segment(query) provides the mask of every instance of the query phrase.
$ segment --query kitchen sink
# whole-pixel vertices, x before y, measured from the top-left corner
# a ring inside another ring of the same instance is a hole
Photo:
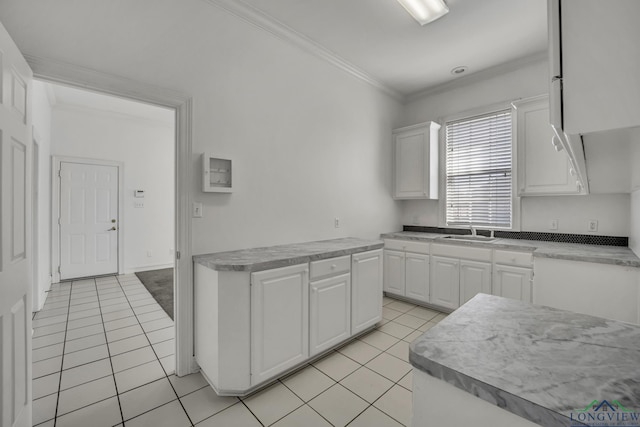
[[[449,235],[442,238],[447,239],[465,241],[471,241],[488,242],[492,241],[496,239],[495,237],[490,237],[478,235]]]

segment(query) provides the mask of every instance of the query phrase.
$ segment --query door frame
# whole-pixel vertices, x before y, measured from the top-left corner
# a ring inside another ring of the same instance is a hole
[[[61,180],[59,173],[62,162],[83,164],[99,166],[112,166],[118,168],[118,224],[117,229],[118,251],[117,257],[118,261],[117,274],[124,274],[124,234],[125,230],[124,215],[124,162],[95,159],[65,156],[60,156],[52,155],[51,174],[52,191],[51,198],[52,202],[51,219],[51,250],[53,283],[60,283],[60,226],[59,222],[60,202]]]
[[[176,256],[174,274],[174,304],[176,375],[182,376],[199,371],[194,355],[194,320],[191,204],[192,200],[192,169],[196,166],[192,157],[192,131],[193,101],[191,95],[123,77],[55,60],[24,54],[25,58],[33,72],[34,78],[60,84],[94,91],[176,110],[175,129],[175,239]]]

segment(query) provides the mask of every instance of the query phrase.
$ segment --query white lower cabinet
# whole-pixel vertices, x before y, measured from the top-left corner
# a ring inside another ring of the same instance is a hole
[[[351,336],[351,276],[349,272],[338,276],[316,281],[310,282],[309,317],[309,326],[310,330],[309,341],[310,356],[314,356]]]
[[[252,273],[251,277],[251,386],[271,378],[303,361],[309,357],[309,298],[308,263],[294,266]]]
[[[492,272],[491,268],[492,250],[488,248],[439,244],[433,244],[431,249],[431,270],[430,285],[431,289],[430,302],[435,305],[454,310],[480,292],[491,293],[491,280]]]
[[[472,298],[478,293],[491,293],[491,264],[486,262],[471,261],[453,258],[437,256],[432,256],[431,295],[431,303],[451,309],[455,309],[462,305]]]
[[[405,253],[400,251],[390,250],[384,249],[384,272],[383,291],[399,295],[405,295]]]
[[[527,302],[532,302],[533,266],[533,257],[532,252],[523,252],[497,249],[494,253],[493,288],[493,294],[499,296],[515,299]]]
[[[491,263],[462,260],[460,262],[460,305],[462,305],[479,293],[491,294],[492,286],[492,278]]]
[[[454,309],[459,307],[460,293],[460,263],[459,259],[432,255],[431,258],[431,293],[430,297],[431,303],[447,308]]]
[[[405,296],[406,296],[415,300],[427,302],[429,301],[429,282],[430,260],[429,255],[420,254],[407,252],[405,255]]]
[[[382,319],[382,305],[383,277],[382,273],[383,267],[383,253],[381,249],[371,251],[358,253],[352,255],[351,277],[352,297],[351,334],[354,335],[367,329],[373,326]]]
[[[413,300],[424,302],[429,302],[429,296],[430,246],[428,243],[393,240],[385,240],[384,261],[384,283],[383,288],[386,293],[409,298]]]
[[[285,373],[302,365],[312,357],[344,343],[354,335],[372,328],[382,319],[382,248],[318,261],[256,272],[225,270],[220,271],[196,262],[194,266],[194,286],[195,358],[203,375],[219,396],[243,396]]]
[[[519,300],[527,302],[532,302],[532,292],[533,270],[529,268],[518,267],[503,265],[496,265],[494,271],[493,294],[500,296]]]

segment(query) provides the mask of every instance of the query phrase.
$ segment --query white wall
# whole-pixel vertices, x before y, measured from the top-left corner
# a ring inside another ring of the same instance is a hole
[[[52,120],[52,155],[67,156],[124,162],[124,218],[119,221],[124,230],[124,273],[172,266],[174,257],[174,161],[175,139],[173,122],[162,122],[82,107],[64,106],[54,106]],[[144,208],[134,208],[133,192],[137,189],[145,192],[144,204]]]
[[[47,296],[45,292],[49,290],[51,283],[50,231],[51,193],[50,172],[51,164],[50,157],[51,107],[45,86],[42,82],[34,80],[32,91],[32,121],[34,128],[34,139],[38,145],[38,165],[34,165],[34,169],[37,168],[39,173],[37,186],[38,198],[38,217],[34,224],[34,235],[37,240],[37,252],[33,254],[37,264],[35,272],[33,295],[33,311],[41,310]]]
[[[629,247],[640,257],[640,127],[630,131],[630,151],[629,162],[631,170],[631,192],[630,222]]]
[[[605,134],[589,136],[585,138],[590,185],[596,194],[587,196],[521,197],[521,230],[527,231],[549,232],[548,223],[549,219],[558,219],[558,233],[588,234],[586,224],[589,219],[599,220],[597,235],[629,236],[630,210],[629,184],[630,168],[626,159],[629,153],[628,134],[623,131]],[[406,125],[442,118],[450,115],[507,101],[548,93],[548,66],[546,61],[541,60],[525,64],[517,69],[480,79],[471,75],[454,87],[419,98],[407,104],[401,124]],[[408,225],[438,226],[438,201],[402,201],[402,223]]]
[[[251,247],[349,236],[375,238],[381,231],[400,229],[400,208],[391,197],[391,130],[398,125],[402,105],[387,95],[330,64],[204,1],[190,0],[176,2],[140,0],[124,14],[102,3],[77,5],[61,4],[47,10],[34,6],[27,9],[41,25],[31,32],[12,19],[5,24],[25,53],[72,63],[153,85],[178,90],[193,97],[193,170],[192,199],[204,203],[204,217],[193,219],[193,250],[195,254]],[[227,195],[201,193],[200,156],[205,150],[234,158],[234,193]],[[96,43],[77,43],[87,37],[84,22],[97,19],[90,36],[100,35]],[[340,217],[341,229],[334,228],[334,217]],[[102,11],[96,19],[95,6]]]

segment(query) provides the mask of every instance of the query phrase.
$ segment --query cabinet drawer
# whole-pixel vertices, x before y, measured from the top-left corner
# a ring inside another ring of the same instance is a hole
[[[401,240],[384,240],[385,244],[385,249],[397,250],[416,253],[426,254],[430,254],[430,243],[413,241]]]
[[[516,265],[514,266],[532,267],[532,259],[533,255],[529,252],[518,252],[499,250],[495,250],[494,255],[494,262],[497,264]]]
[[[431,249],[433,255],[437,255],[456,258],[481,261],[491,262],[491,256],[492,250],[487,248],[482,248],[450,244],[434,244]]]
[[[322,277],[350,272],[350,255],[345,256],[310,262],[310,275],[311,281]]]

